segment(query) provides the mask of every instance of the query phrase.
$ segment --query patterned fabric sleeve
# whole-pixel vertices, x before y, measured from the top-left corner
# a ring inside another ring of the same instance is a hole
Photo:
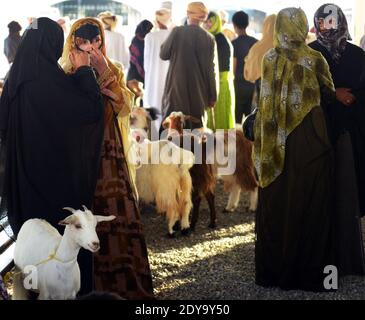
[[[5,285],[1,276],[0,274],[0,300],[9,300],[9,298]]]
[[[105,72],[98,78],[98,83],[100,85],[111,78],[115,76],[117,78],[109,84],[108,89],[110,90],[118,97],[117,100],[110,100],[113,107],[114,112],[120,116],[126,116],[131,112],[131,108],[133,99],[133,95],[126,86],[125,84],[123,72],[116,66],[109,65]]]

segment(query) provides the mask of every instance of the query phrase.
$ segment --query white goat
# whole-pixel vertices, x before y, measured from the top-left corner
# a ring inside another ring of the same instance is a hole
[[[135,150],[139,156],[136,174],[136,183],[140,199],[147,203],[156,203],[156,208],[159,213],[166,213],[169,236],[174,237],[174,232],[173,227],[177,221],[180,221],[183,234],[187,234],[190,226],[189,220],[189,216],[192,206],[191,198],[192,186],[191,176],[189,170],[194,164],[195,158],[192,152],[180,148],[171,142],[166,140],[156,141],[152,142],[147,139],[140,143],[134,142]]]
[[[95,215],[83,205],[84,211],[67,208],[63,208],[73,213],[58,224],[66,226],[63,236],[52,226],[44,220],[38,219],[30,219],[24,223],[18,235],[14,255],[14,260],[16,268],[16,275],[14,278],[14,300],[27,299],[28,289],[39,293],[38,300],[59,300],[74,299],[80,288],[80,270],[77,261],[78,254],[81,247],[92,252],[98,251],[100,247],[100,243],[95,230],[97,223],[104,221],[112,221],[116,216],[103,216]],[[31,287],[24,288],[27,280],[23,280],[23,275],[28,273],[27,278],[31,277]]]

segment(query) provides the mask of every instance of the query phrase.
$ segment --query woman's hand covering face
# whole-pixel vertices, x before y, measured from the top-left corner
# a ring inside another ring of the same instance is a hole
[[[71,51],[70,56],[70,60],[72,64],[74,70],[76,70],[81,67],[84,66],[90,66],[90,58],[88,53],[87,52],[83,52],[75,49]]]
[[[107,61],[101,51],[102,43],[102,39],[100,35],[98,35],[91,40],[84,38],[75,36],[75,46],[79,52],[84,52],[90,55],[90,65],[97,71],[99,75],[102,75],[105,71],[107,67]]]
[[[90,59],[91,65],[98,73],[100,77],[105,71],[108,67],[108,64],[106,59],[100,49],[97,49],[93,48],[90,52]]]
[[[75,37],[75,46],[81,51],[85,51],[89,53],[94,49],[100,50],[102,45],[102,40],[100,34],[93,39],[91,40],[79,37]]]

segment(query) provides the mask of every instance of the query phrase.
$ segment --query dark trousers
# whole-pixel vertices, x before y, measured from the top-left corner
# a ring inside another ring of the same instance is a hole
[[[245,81],[235,79],[234,83],[235,89],[235,102],[236,100],[235,111],[236,123],[242,123],[243,114],[244,115],[246,116],[250,114],[252,110],[251,109],[254,90],[254,84],[250,84]]]

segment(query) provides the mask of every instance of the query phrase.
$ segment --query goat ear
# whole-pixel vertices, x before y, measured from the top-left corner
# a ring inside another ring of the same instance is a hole
[[[76,216],[72,215],[71,215],[67,217],[63,220],[59,221],[58,225],[62,225],[64,226],[72,224],[76,224],[76,223],[78,220]]]
[[[98,223],[106,221],[111,221],[115,219],[117,217],[113,215],[109,216],[106,216],[96,215],[94,217],[96,218],[97,222]]]
[[[148,116],[152,121],[157,120],[158,116],[159,115],[161,114],[158,109],[154,108],[150,107],[152,108],[145,108],[146,112],[147,110]]]

